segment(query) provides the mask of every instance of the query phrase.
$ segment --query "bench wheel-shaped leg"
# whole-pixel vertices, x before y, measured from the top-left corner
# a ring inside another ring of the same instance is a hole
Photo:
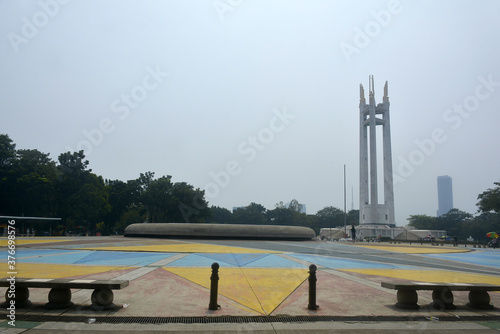
[[[10,289],[11,288],[8,288],[5,294],[5,302],[0,305],[0,307],[5,308],[7,308],[11,306],[11,300],[15,300],[15,307],[17,308],[28,307],[32,304],[30,300],[29,299],[29,289],[26,287],[17,287],[15,291],[15,297],[16,298],[12,299],[8,297]]]
[[[480,309],[493,309],[494,307],[490,303],[490,297],[487,291],[470,291],[469,294],[469,302],[467,305],[473,308]]]
[[[105,288],[101,289],[96,289],[92,294],[91,299],[92,303],[91,308],[95,310],[107,310],[116,308],[116,305],[113,303],[114,297],[112,290]]]
[[[69,308],[75,305],[71,302],[71,290],[68,288],[52,288],[49,293],[48,298],[49,302],[43,306],[44,308],[51,309],[56,309]]]
[[[433,290],[432,294],[432,298],[433,300],[432,305],[435,309],[442,310],[444,309],[449,310],[454,309],[456,308],[454,304],[453,305],[454,299],[454,298],[453,294],[451,290],[447,288],[443,288],[445,289],[439,289]]]
[[[397,293],[397,302],[395,306],[399,308],[408,309],[419,309],[417,292],[414,290],[398,290]]]

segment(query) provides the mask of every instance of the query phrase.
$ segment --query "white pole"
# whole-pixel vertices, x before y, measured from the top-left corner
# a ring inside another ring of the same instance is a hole
[[[346,231],[346,166],[344,163],[344,233],[347,234]]]

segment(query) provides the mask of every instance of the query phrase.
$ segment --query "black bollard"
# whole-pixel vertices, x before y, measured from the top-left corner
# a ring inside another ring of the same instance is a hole
[[[316,310],[320,307],[316,304],[316,283],[317,279],[316,276],[317,266],[313,264],[312,263],[309,267],[309,274],[310,274],[308,279],[309,283],[309,302],[308,309],[311,310]]]
[[[218,277],[219,264],[216,262],[211,265],[212,271],[211,277],[210,278],[211,282],[210,297],[209,310],[216,310],[220,309],[220,305],[217,304],[218,290],[218,285],[219,275]]]

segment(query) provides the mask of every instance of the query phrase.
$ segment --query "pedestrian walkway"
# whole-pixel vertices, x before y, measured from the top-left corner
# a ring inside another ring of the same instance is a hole
[[[499,310],[477,311],[465,307],[468,297],[466,292],[456,292],[455,297],[456,311],[439,311],[427,307],[431,300],[430,292],[419,294],[419,304],[423,306],[419,311],[400,310],[394,307],[396,291],[380,288],[380,281],[403,280],[433,282],[487,283],[500,285],[500,277],[493,275],[483,275],[457,271],[434,270],[411,266],[342,258],[315,254],[305,254],[209,244],[199,241],[112,237],[82,237],[78,238],[17,238],[16,265],[17,277],[95,279],[130,279],[129,287],[115,292],[114,304],[124,306],[118,310],[97,312],[89,309],[92,290],[74,290],[73,295],[74,308],[64,310],[45,310],[41,306],[47,302],[48,289],[30,289],[31,308],[17,310],[18,314],[100,317],[159,317],[276,316],[281,315],[294,316],[413,317],[432,316],[437,317],[500,316]],[[450,247],[432,247],[397,245],[375,245],[377,251],[405,253],[434,258],[494,267],[500,266],[500,251],[461,249]],[[210,287],[211,265],[214,261],[220,264],[218,304],[222,307],[214,311],[208,310]],[[318,310],[307,310],[309,264],[317,265],[317,298]],[[367,252],[370,248],[366,246],[348,244],[339,246],[351,251]],[[492,304],[500,305],[500,293],[491,293]],[[6,274],[8,270],[5,255],[0,263],[0,270]],[[7,247],[0,248],[7,255]],[[6,245],[5,240],[0,240],[0,245]]]

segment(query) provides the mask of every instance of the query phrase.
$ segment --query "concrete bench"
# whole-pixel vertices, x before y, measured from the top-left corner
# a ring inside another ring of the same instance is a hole
[[[469,301],[468,306],[479,309],[492,309],[494,306],[490,304],[490,297],[487,291],[500,291],[500,286],[484,284],[450,283],[432,283],[418,282],[404,283],[382,282],[381,286],[385,288],[397,290],[397,302],[394,306],[405,309],[418,309],[418,299],[417,290],[432,290],[433,307],[440,309],[455,309],[453,303],[454,299],[452,291],[469,291]]]
[[[129,285],[129,280],[103,280],[81,279],[46,279],[24,278],[15,278],[15,307],[26,307],[31,305],[29,298],[29,288],[49,288],[51,289],[48,295],[48,303],[44,305],[44,308],[53,309],[58,309],[71,307],[74,305],[71,301],[71,289],[94,289],[91,298],[92,303],[91,308],[95,310],[104,310],[115,309],[116,305],[113,302],[114,296],[112,290],[122,289]],[[8,287],[5,296],[5,301],[0,307],[9,307],[11,298],[8,298],[12,281],[7,278],[2,278],[0,281],[0,287]]]

